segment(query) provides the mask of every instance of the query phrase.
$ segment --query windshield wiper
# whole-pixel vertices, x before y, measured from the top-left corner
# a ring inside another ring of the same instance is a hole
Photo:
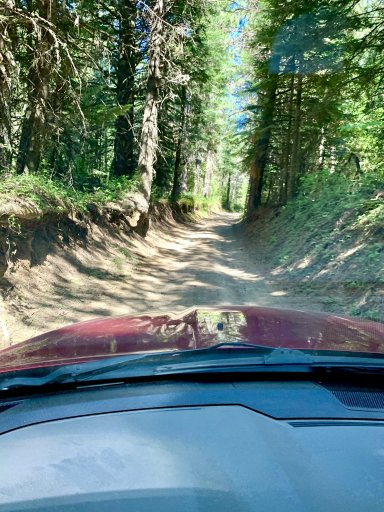
[[[277,350],[266,346],[240,342],[223,342],[207,348],[178,352],[166,352],[124,356],[72,365],[67,365],[53,369],[28,370],[20,376],[18,372],[0,379],[0,391],[6,391],[19,388],[38,388],[60,384],[73,384],[90,381],[94,381],[105,376],[109,379],[126,379],[141,378],[163,374],[174,370],[178,373],[182,372],[184,367],[190,371],[204,367],[217,367],[218,364],[227,366],[230,358],[233,365],[242,365],[246,364],[261,365],[267,364],[267,359],[263,359],[264,355],[271,356]],[[297,361],[304,362],[303,355],[299,356],[298,351],[291,351],[290,362]],[[250,355],[248,350],[262,354],[256,360],[252,353],[252,363],[249,359]],[[288,364],[287,350],[284,355],[280,352],[273,357],[284,357]],[[244,350],[235,351],[236,348],[245,349],[248,355],[244,356]],[[306,356],[305,363],[310,362]],[[230,349],[230,357],[228,351],[224,349]]]
[[[187,361],[169,365],[163,365],[155,371],[155,375],[210,372],[224,371],[265,371],[269,369],[275,371],[276,367],[283,366],[286,370],[290,367],[290,371],[309,371],[312,366],[316,364],[316,358],[300,350],[282,349],[283,348],[271,349],[270,347],[258,346],[258,351],[262,353],[257,356],[249,353],[244,357],[241,350],[237,353],[235,357],[229,357],[217,358],[217,354],[213,354],[211,359],[206,357],[198,361]],[[230,348],[237,344],[231,343],[222,343],[208,349],[205,355],[218,349]],[[255,345],[245,344],[242,343],[238,345],[243,348],[255,347]]]
[[[65,366],[52,369],[26,371],[22,376],[17,372],[0,379],[0,392],[24,388],[47,388],[58,385],[71,385],[102,382],[125,381],[141,379],[192,374],[256,372],[254,373],[271,372],[310,373],[319,368],[334,370],[346,370],[368,372],[384,372],[384,359],[379,357],[356,357],[352,354],[345,353],[311,354],[297,349],[273,348],[254,344],[231,342],[223,342],[208,348],[178,352],[166,352],[115,357],[110,359]]]
[[[80,381],[81,378],[91,377],[117,371],[123,368],[126,368],[136,362],[140,362],[149,355],[139,356],[123,356],[105,360],[100,360],[92,362],[87,362],[79,364],[67,365],[53,369],[49,368],[38,369],[37,372],[33,369],[24,371],[22,376],[18,376],[19,372],[0,378],[0,391],[5,391],[17,388],[44,387],[59,384],[74,384]]]

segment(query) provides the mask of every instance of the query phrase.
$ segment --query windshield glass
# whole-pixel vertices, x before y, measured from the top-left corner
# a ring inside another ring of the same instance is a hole
[[[187,351],[234,343],[289,349],[372,354],[384,354],[384,53],[384,12],[382,0],[292,0],[157,0],[104,2],[40,0],[4,0],[0,6],[0,371],[92,360],[129,354]]]

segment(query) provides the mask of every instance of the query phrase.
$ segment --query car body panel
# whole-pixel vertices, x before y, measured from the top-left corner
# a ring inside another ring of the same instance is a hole
[[[122,355],[154,352],[181,351],[206,348],[224,342],[242,342],[271,347],[281,347],[295,349],[304,349],[384,354],[384,324],[347,318],[333,315],[278,309],[244,306],[234,307],[227,307],[190,309],[179,315],[148,315],[98,319],[73,325],[38,336],[32,339],[0,351],[0,373],[9,371],[77,363]]]

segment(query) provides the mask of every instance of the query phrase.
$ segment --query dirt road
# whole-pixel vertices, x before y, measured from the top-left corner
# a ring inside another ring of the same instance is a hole
[[[262,267],[255,252],[255,242],[250,243],[240,225],[238,216],[222,213],[193,224],[178,224],[171,222],[161,229],[153,228],[145,242],[138,237],[131,239],[123,235],[106,240],[105,234],[94,232],[94,242],[88,246],[67,252],[59,251],[48,256],[43,265],[32,267],[21,265],[17,271],[9,276],[11,287],[5,302],[8,341],[4,336],[3,345],[9,342],[14,343],[43,332],[75,322],[102,316],[142,313],[150,311],[178,311],[194,305],[253,304],[264,306],[304,309],[311,309],[305,299],[295,297],[275,283],[273,277]],[[312,305],[312,309],[321,309],[318,305]]]

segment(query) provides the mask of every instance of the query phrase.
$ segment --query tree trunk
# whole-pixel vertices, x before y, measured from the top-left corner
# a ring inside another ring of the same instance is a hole
[[[270,204],[271,198],[271,196],[273,200],[273,191],[274,181],[272,175],[270,175],[269,180],[267,198],[266,196],[265,204],[268,206]]]
[[[281,195],[281,203],[286,205],[288,196],[288,187],[290,171],[290,163],[292,144],[292,125],[294,90],[295,75],[292,72],[290,83],[290,87],[288,109],[288,124],[284,149],[285,154],[284,155],[283,171],[284,175],[283,189]]]
[[[355,153],[351,153],[349,157],[348,162],[349,164],[353,161],[355,168],[355,175],[357,176],[361,176],[363,173],[361,166],[360,159]],[[334,164],[334,168],[336,168],[336,164]]]
[[[162,49],[163,45],[163,18],[165,10],[165,4],[166,0],[156,0],[155,4],[152,11],[152,22],[149,53],[147,88],[147,92],[145,101],[143,122],[140,146],[139,165],[140,180],[141,180],[139,188],[145,199],[149,204],[154,171],[154,165],[156,158],[158,146],[158,122],[159,92],[161,80]]]
[[[120,18],[119,27],[119,58],[117,68],[117,101],[118,105],[124,108],[125,112],[117,118],[114,146],[114,152],[113,171],[116,176],[127,176],[132,177],[136,171],[134,126],[135,80],[136,60],[137,54],[136,50],[135,27],[136,16],[137,12],[136,7],[136,2],[132,0],[120,0],[119,7],[119,14]]]
[[[14,35],[9,22],[14,4],[13,0],[6,0],[4,5],[0,9],[0,172],[9,168],[11,163],[12,147],[11,97],[12,83],[12,74],[16,65],[13,54],[13,49],[10,43]]]
[[[228,176],[227,188],[225,205],[225,209],[229,211],[231,210],[231,185],[232,177],[230,173]]]
[[[276,103],[276,97],[278,82],[278,75],[273,75],[270,80],[270,84],[265,101],[261,122],[261,133],[256,143],[255,156],[251,170],[249,192],[247,204],[247,219],[250,220],[255,210],[259,208],[261,204],[262,193],[264,184],[264,175],[267,162],[268,151],[270,143],[271,133],[271,128],[274,116]]]
[[[289,173],[287,191],[288,200],[292,198],[296,191],[298,179],[300,163],[300,137],[302,114],[302,102],[303,82],[302,75],[298,75],[296,90],[295,112],[292,137],[293,139],[291,160],[289,168]]]
[[[325,158],[325,153],[326,143],[325,132],[324,128],[321,128],[321,134],[319,147],[319,151],[318,168],[322,170],[324,168]]]
[[[180,94],[181,103],[180,126],[177,143],[175,158],[174,175],[172,192],[171,197],[172,201],[176,201],[179,197],[181,193],[183,185],[182,182],[182,178],[183,172],[185,165],[183,165],[183,151],[185,143],[186,131],[186,126],[187,94],[187,89],[185,85],[181,89],[181,96]]]
[[[47,116],[49,92],[49,88],[53,67],[53,58],[52,53],[55,41],[50,31],[41,26],[41,34],[33,55],[33,61],[30,68],[28,78],[29,90],[27,110],[23,121],[22,126],[17,163],[17,171],[19,174],[24,173],[33,173],[37,172],[40,164],[42,149],[47,131]],[[38,3],[38,10],[39,16],[51,24],[55,24],[55,2],[51,0],[40,0]]]
[[[214,170],[215,156],[213,149],[209,148],[211,149],[208,149],[205,175],[203,189],[203,197],[208,198],[211,192],[211,183]]]
[[[185,158],[182,164],[182,170],[180,180],[180,193],[182,194],[187,192],[188,188],[188,177],[189,177],[187,161]]]
[[[201,170],[201,166],[202,162],[199,156],[195,160],[194,180],[194,195],[199,195],[200,190]]]

